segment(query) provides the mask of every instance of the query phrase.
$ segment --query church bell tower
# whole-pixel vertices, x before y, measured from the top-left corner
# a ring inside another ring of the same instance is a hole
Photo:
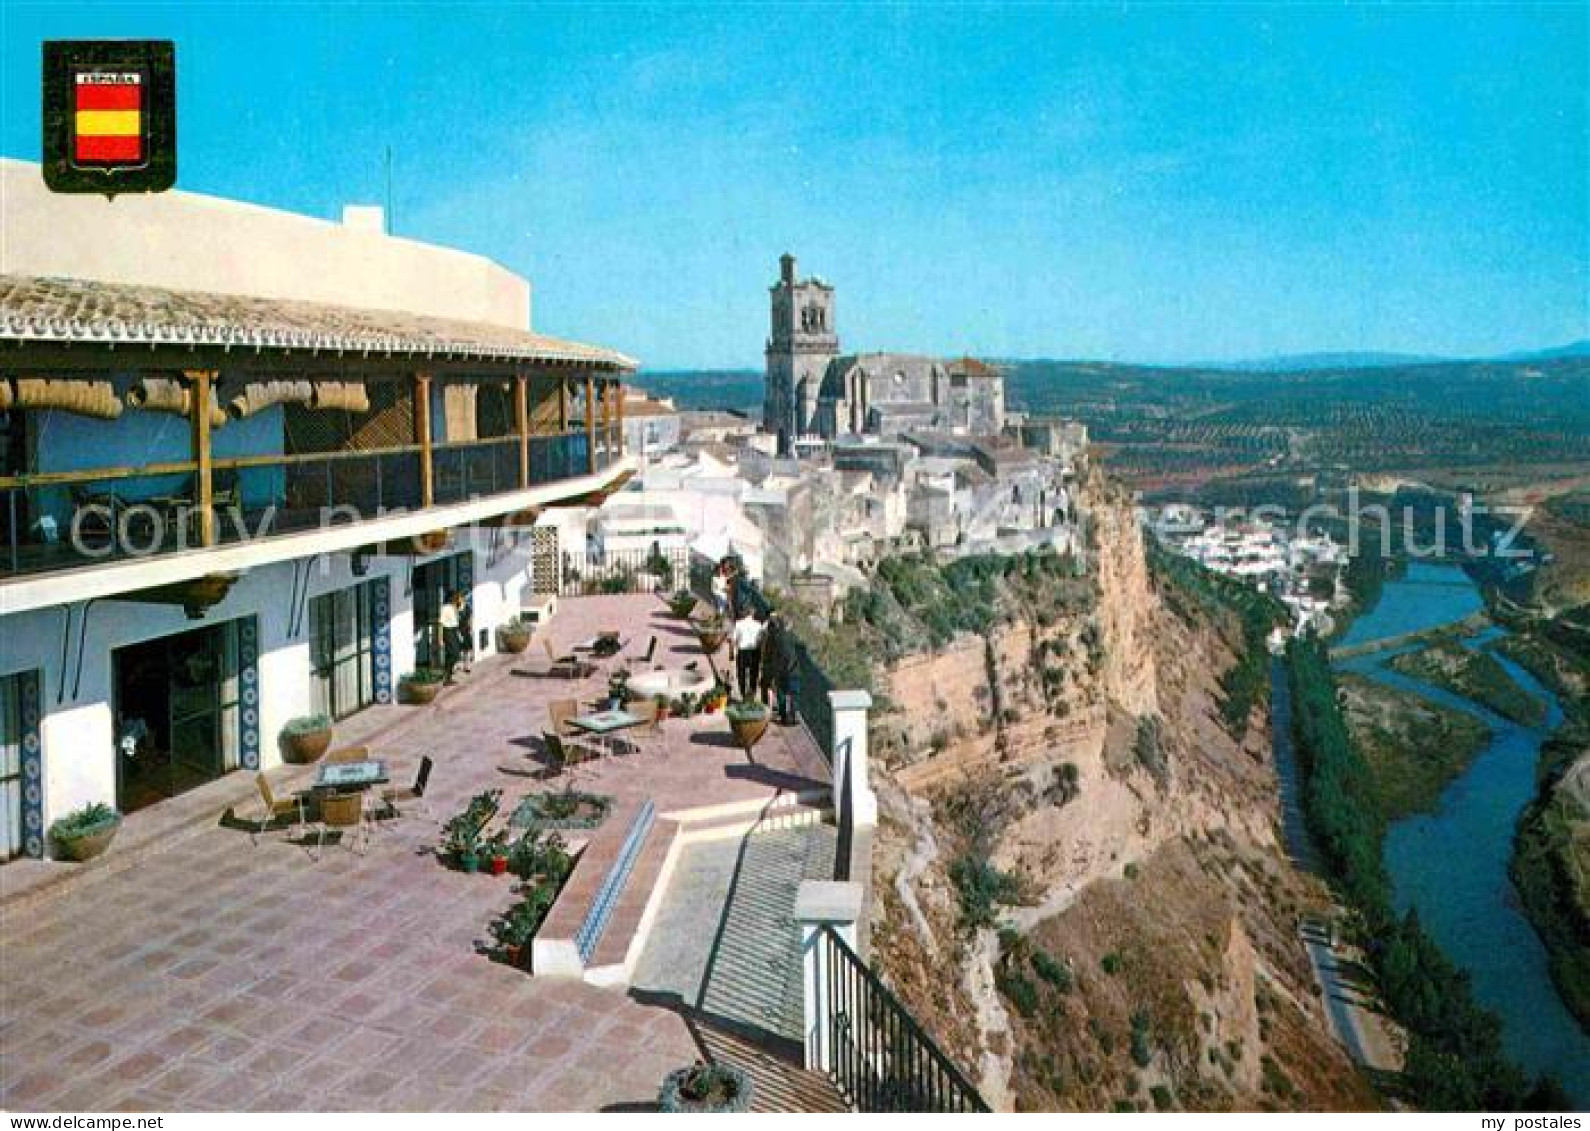
[[[779,454],[790,455],[796,438],[817,431],[816,417],[819,391],[829,363],[839,354],[839,343],[834,328],[834,289],[819,278],[797,279],[795,257],[787,253],[780,257],[780,278],[770,289],[770,333],[766,346],[766,366],[763,429],[777,437]]]

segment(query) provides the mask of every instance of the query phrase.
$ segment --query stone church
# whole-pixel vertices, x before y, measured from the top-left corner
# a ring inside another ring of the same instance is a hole
[[[780,280],[771,287],[771,332],[766,344],[764,429],[778,437],[780,453],[789,454],[798,438],[815,437],[827,439],[850,434],[898,435],[909,431],[941,431],[967,435],[999,436],[1005,421],[1003,376],[997,368],[970,358],[953,360],[899,353],[841,354],[834,319],[834,287],[818,278],[797,279],[795,258],[787,253],[780,258]]]

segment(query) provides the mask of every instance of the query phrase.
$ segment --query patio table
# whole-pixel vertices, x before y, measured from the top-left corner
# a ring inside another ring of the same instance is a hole
[[[611,752],[615,738],[621,731],[643,725],[647,720],[621,708],[609,709],[580,715],[568,720],[570,725],[604,740]]]
[[[346,789],[361,790],[380,785],[388,784],[389,779],[385,762],[376,760],[327,764],[320,767],[312,788],[319,790],[325,789],[336,790]]]

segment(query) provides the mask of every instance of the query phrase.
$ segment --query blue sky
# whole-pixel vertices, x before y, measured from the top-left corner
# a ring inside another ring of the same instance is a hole
[[[383,146],[396,150],[395,231],[482,252],[533,279],[537,328],[611,344],[658,366],[761,366],[768,286],[784,249],[838,286],[838,328],[845,348],[1176,361],[1357,349],[1476,355],[1590,337],[1590,6],[1097,6],[954,4],[471,5],[31,4],[7,0],[0,7],[0,153],[38,160],[39,40],[54,37],[171,37],[179,45],[179,186],[332,218],[343,203],[383,198]]]

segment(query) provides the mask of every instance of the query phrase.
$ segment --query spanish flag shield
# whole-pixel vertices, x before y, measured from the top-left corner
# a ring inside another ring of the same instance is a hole
[[[84,70],[74,75],[73,130],[73,163],[82,166],[136,165],[144,162],[144,86],[142,73],[138,71]]]

